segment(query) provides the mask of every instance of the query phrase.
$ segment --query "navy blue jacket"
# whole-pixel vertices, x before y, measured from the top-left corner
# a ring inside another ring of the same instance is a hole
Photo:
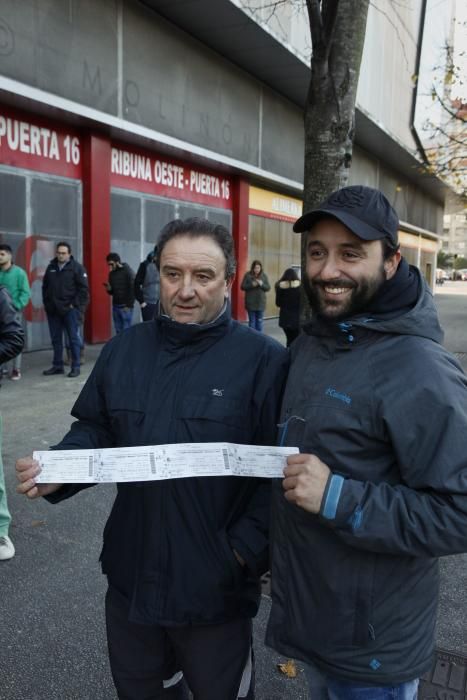
[[[285,500],[279,479],[273,488],[272,610],[267,637],[268,643],[285,656],[313,662],[330,674],[365,685],[390,685],[416,679],[432,666],[439,582],[438,557],[467,551],[467,379],[456,361],[441,345],[442,335],[430,290],[415,268],[420,293],[413,308],[386,316],[375,314],[350,318],[348,322],[334,325],[313,322],[292,346],[292,364],[284,397],[281,422],[289,422],[283,444],[298,446],[301,452],[315,454],[332,470],[318,515],[314,515]]]
[[[227,310],[217,321],[205,325],[179,324],[165,317],[135,326],[111,340],[104,348],[71,413],[78,419],[57,448],[65,449],[130,446],[173,443],[226,441],[247,444],[275,444],[278,409],[289,356],[280,344],[231,320]],[[219,623],[234,618],[255,616],[259,600],[259,576],[267,570],[270,485],[268,480],[234,477],[203,477],[118,485],[118,494],[104,533],[102,567],[111,582],[131,601],[130,619],[139,623],[178,625]],[[65,486],[48,500],[57,501],[76,493],[82,486]],[[237,563],[233,549],[247,562],[244,569]]]
[[[60,270],[57,257],[50,262],[44,275],[42,286],[42,294],[44,307],[47,314],[63,316],[73,307],[83,314],[89,302],[89,295],[88,278],[85,268],[71,256],[67,263]]]

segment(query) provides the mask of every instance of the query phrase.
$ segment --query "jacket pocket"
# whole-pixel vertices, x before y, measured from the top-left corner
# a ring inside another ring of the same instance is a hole
[[[248,424],[248,413],[241,401],[217,396],[208,397],[191,395],[186,397],[183,401],[180,416],[185,425],[190,441],[197,442],[237,442],[248,441],[249,435]]]
[[[225,530],[219,533],[219,534],[222,569],[222,582],[226,589],[233,589],[237,587],[244,575],[244,568],[237,559],[235,555]]]
[[[297,641],[298,646],[310,652],[321,650],[326,651],[345,646],[363,648],[372,643],[371,629],[374,585],[374,555],[370,553],[361,554],[351,549],[331,541],[322,532],[317,534],[323,546],[314,546],[309,537],[303,539],[303,548],[285,549],[281,554],[287,562],[286,592],[285,596],[287,636]],[[304,513],[304,521],[309,518],[309,514]]]
[[[109,408],[110,419],[112,430],[116,443],[117,447],[141,445],[146,444],[144,440],[144,433],[143,426],[145,415],[144,411],[136,409],[122,409],[115,407]]]

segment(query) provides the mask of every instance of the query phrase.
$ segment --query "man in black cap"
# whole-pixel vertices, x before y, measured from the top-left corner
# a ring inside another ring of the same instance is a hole
[[[315,317],[292,347],[292,365],[283,402],[281,444],[299,446],[300,454],[289,457],[282,482],[277,482],[273,490],[272,609],[266,642],[284,655],[305,661],[312,700],[415,699],[419,677],[431,668],[438,596],[438,557],[467,551],[467,455],[464,442],[467,431],[467,381],[457,361],[440,345],[443,337],[430,291],[418,269],[408,265],[398,250],[398,216],[382,193],[369,187],[351,186],[334,193],[316,209],[302,216],[294,225],[294,232],[306,232],[306,289]]]

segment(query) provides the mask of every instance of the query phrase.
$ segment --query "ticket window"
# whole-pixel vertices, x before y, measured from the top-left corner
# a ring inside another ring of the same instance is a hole
[[[126,196],[118,194],[112,194],[111,199],[111,251],[118,254],[123,262],[127,263],[131,267],[135,273],[141,260],[141,236],[142,202],[140,198],[135,196]],[[106,268],[106,261],[103,259],[103,267]]]
[[[113,190],[111,200],[111,242],[112,252],[118,253],[123,261],[128,263],[135,272],[141,262],[154,247],[164,226],[171,221],[177,218],[184,219],[195,217],[205,219],[224,226],[231,232],[231,212],[190,203],[167,199],[153,197],[139,193],[124,192]]]
[[[55,255],[56,244],[61,241],[67,241],[71,246],[73,255],[81,262],[81,184],[77,181],[34,173],[28,171],[20,172],[0,171],[0,241],[12,246],[14,261],[27,272],[31,289],[31,300],[24,312],[26,339],[25,348],[31,351],[51,346],[47,321],[42,302],[42,281],[45,270],[50,261]]]

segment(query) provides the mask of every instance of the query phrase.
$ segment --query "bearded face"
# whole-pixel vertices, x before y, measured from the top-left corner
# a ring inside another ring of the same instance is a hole
[[[336,219],[326,218],[317,222],[308,235],[306,250],[306,277],[304,287],[313,311],[325,318],[338,321],[364,311],[383,283],[393,275],[397,268],[398,260],[383,261],[383,250],[381,240],[369,241],[362,240]]]

